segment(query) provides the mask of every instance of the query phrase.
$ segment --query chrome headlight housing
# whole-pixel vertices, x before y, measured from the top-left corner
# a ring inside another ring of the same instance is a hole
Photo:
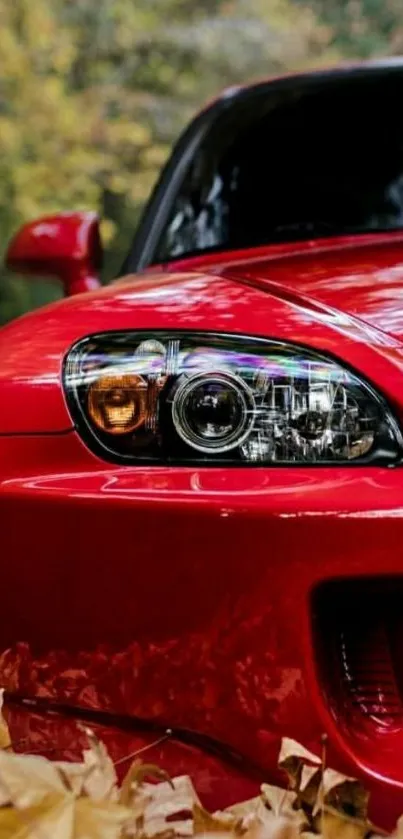
[[[150,463],[262,465],[396,462],[401,457],[402,441],[399,427],[385,401],[370,385],[335,361],[305,348],[265,339],[191,332],[134,332],[106,333],[81,340],[67,355],[64,370],[64,386],[69,406],[77,428],[90,447],[106,458],[131,463]]]

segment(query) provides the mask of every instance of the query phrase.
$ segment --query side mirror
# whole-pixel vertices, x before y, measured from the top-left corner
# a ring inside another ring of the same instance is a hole
[[[21,274],[36,275],[43,277],[56,277],[62,282],[65,294],[69,296],[77,293],[97,289],[100,285],[99,273],[102,265],[102,247],[99,228],[99,221],[96,213],[82,212],[71,212],[44,217],[23,225],[11,240],[5,258],[6,266],[11,270]]]

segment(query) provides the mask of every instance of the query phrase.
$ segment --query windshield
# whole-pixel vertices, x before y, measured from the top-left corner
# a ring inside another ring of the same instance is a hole
[[[403,229],[403,73],[351,78],[347,72],[343,78],[308,87],[295,80],[295,86],[282,91],[276,85],[251,88],[248,96],[230,106],[217,117],[195,154],[173,203],[169,217],[157,249],[156,262],[215,249],[234,249],[265,244],[372,231]]]

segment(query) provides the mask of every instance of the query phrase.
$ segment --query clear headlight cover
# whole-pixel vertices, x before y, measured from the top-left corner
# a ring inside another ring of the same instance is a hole
[[[69,405],[77,427],[91,448],[108,459],[130,462],[260,465],[393,462],[401,457],[401,437],[399,428],[384,400],[369,385],[334,361],[309,350],[292,345],[263,339],[200,333],[125,332],[107,333],[79,341],[67,355],[64,372],[64,384]]]

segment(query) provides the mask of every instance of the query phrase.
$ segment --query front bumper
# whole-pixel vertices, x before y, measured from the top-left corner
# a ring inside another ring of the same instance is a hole
[[[359,581],[403,578],[403,472],[399,469],[349,467],[220,469],[107,467],[86,450],[74,432],[48,437],[0,437],[0,529],[2,544],[2,618],[0,624],[0,680],[11,698],[25,697],[87,710],[189,730],[209,736],[253,763],[265,775],[272,777],[281,735],[292,737],[316,751],[323,731],[329,734],[329,761],[350,774],[363,775],[374,794],[373,817],[385,824],[384,800],[392,819],[403,810],[403,772],[399,755],[403,732],[403,716],[387,720],[351,711],[342,691],[336,702],[322,660],[327,654],[319,651],[315,610],[316,594],[327,582],[355,580]]]

